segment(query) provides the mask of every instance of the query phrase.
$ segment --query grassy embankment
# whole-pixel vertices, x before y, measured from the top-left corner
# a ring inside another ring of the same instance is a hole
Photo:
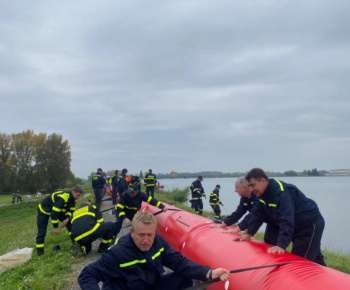
[[[64,289],[67,284],[64,277],[71,272],[73,263],[80,263],[72,257],[71,247],[71,243],[66,230],[62,228],[60,236],[53,235],[53,228],[49,225],[45,243],[45,256],[37,257],[34,249],[31,261],[20,267],[9,270],[1,275],[0,284],[0,289]],[[35,196],[32,197],[33,202],[24,202],[20,204],[11,205],[0,207],[0,256],[18,248],[30,247],[35,249],[35,237],[37,233],[36,222],[36,210],[38,203]],[[187,199],[187,190],[175,190],[173,191],[156,191],[156,198],[167,203],[183,209],[194,212],[193,210],[181,204]],[[324,252],[328,266],[343,272],[350,274],[350,257],[346,255],[341,255],[330,252]],[[56,244],[60,244],[62,250],[58,252],[53,252],[52,247]],[[9,202],[8,195],[6,199],[0,198],[0,204]],[[213,213],[205,212],[204,216],[213,216]],[[259,234],[256,238],[262,240],[262,234]],[[84,200],[79,199],[78,205]],[[92,190],[87,190],[85,192],[92,192]],[[25,200],[26,196],[21,198]]]

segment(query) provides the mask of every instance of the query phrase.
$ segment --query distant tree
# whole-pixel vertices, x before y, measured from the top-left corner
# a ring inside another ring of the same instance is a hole
[[[9,191],[12,189],[9,187],[10,169],[11,146],[11,138],[8,134],[0,133],[0,193],[5,191]]]
[[[292,170],[290,170],[285,172],[284,171],[284,175],[289,176],[297,176],[297,172]]]

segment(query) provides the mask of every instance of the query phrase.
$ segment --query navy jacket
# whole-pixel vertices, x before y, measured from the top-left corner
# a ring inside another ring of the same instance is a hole
[[[319,217],[320,213],[318,206],[313,200],[306,197],[296,186],[274,179],[268,179],[268,185],[263,194],[259,197],[260,201],[256,209],[251,213],[251,217],[247,233],[253,235],[256,233],[263,222],[279,226],[279,234],[276,245],[284,249],[289,245],[295,235],[304,228],[310,225]]]
[[[102,174],[101,174],[97,172],[96,174],[92,176],[92,185],[93,189],[103,189],[105,185],[106,181]]]
[[[206,274],[210,269],[210,267],[200,265],[186,258],[180,253],[171,248],[166,241],[156,234],[154,242],[150,250],[146,252],[140,251],[135,245],[130,233],[118,239],[115,244],[106,251],[99,260],[85,267],[78,278],[79,285],[84,290],[99,290],[98,281],[103,281],[103,289],[153,290],[157,288],[161,276],[164,272],[163,266],[165,266],[182,276],[200,280],[206,280]]]
[[[138,193],[135,197],[131,197],[127,190],[125,192],[121,194],[120,198],[116,206],[115,205],[116,213],[117,217],[123,219],[126,217],[130,219],[132,219],[136,213],[141,207],[143,201],[161,209],[165,207],[161,202],[156,199],[151,197],[150,195],[149,197],[143,192],[138,192]]]
[[[253,211],[254,207],[257,207],[259,203],[259,199],[252,193],[251,192],[251,197],[250,199],[246,197],[241,197],[240,202],[235,212],[234,212],[229,216],[228,216],[224,219],[224,223],[227,225],[231,225],[239,221],[247,211],[249,213]],[[238,225],[241,230],[247,229],[249,224],[249,222],[251,215],[249,214],[245,216],[245,218]]]
[[[200,181],[196,180],[191,184],[190,188],[192,195],[192,199],[196,200],[201,199],[202,199],[202,196],[205,196],[204,190]],[[197,193],[197,191],[200,191],[200,193]]]

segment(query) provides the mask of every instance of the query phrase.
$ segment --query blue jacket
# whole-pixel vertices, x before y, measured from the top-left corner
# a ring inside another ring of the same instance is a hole
[[[101,281],[104,283],[102,289],[118,289],[139,290],[148,289],[146,290],[156,289],[161,276],[164,272],[163,266],[167,267],[180,275],[200,280],[206,280],[206,274],[210,269],[210,267],[200,265],[186,258],[180,253],[171,248],[166,241],[156,234],[154,242],[150,250],[146,252],[140,251],[135,245],[130,233],[118,239],[115,244],[106,251],[99,260],[85,267],[78,278],[79,285],[84,290],[89,290],[100,289],[97,282]]]
[[[190,189],[192,194],[192,198],[193,200],[197,200],[202,199],[202,196],[205,196],[204,190],[200,181],[196,180],[191,184]],[[200,191],[200,193],[197,193],[197,191]]]
[[[299,231],[313,223],[319,216],[320,212],[317,205],[313,200],[306,197],[296,186],[274,179],[268,179],[268,185],[263,194],[259,197],[260,201],[258,207],[251,213],[251,217],[247,233],[251,235],[255,234],[263,222],[270,224],[279,226],[279,234],[276,245],[284,249],[286,249],[289,244],[292,240],[294,236],[298,235]]]
[[[96,174],[92,176],[92,185],[93,189],[103,189],[105,186],[106,181],[102,174],[101,174],[97,172]]]
[[[254,207],[257,207],[259,203],[259,198],[257,197],[252,193],[251,192],[251,197],[250,199],[246,197],[241,197],[240,202],[235,212],[234,212],[229,216],[228,216],[224,219],[224,223],[227,225],[231,225],[239,221],[247,211],[249,213],[253,211]],[[249,223],[251,215],[249,214],[245,216],[245,218],[238,225],[241,230],[244,230],[248,228]]]

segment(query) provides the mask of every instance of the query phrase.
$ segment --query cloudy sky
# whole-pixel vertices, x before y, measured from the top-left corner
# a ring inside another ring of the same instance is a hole
[[[128,168],[130,173],[138,173],[152,168],[155,173],[211,171],[234,172],[259,167],[271,171],[350,168],[350,2],[339,0],[279,1],[192,0],[74,1],[37,1],[3,0],[0,5],[0,132],[10,134],[30,129],[36,133],[59,134],[70,143],[72,154],[72,171],[76,176],[85,178],[99,167],[105,170]]]

